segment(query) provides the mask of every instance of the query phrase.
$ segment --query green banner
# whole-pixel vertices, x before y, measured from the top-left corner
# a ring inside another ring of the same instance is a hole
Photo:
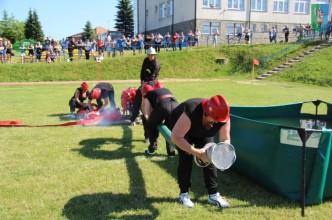
[[[326,28],[327,24],[328,24],[329,6],[328,4],[312,4],[311,7],[311,12],[312,28],[317,31]]]

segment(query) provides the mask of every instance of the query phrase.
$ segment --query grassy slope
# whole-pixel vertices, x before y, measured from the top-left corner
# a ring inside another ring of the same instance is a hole
[[[217,48],[210,48],[202,47],[194,50],[172,51],[167,52],[163,51],[158,54],[158,59],[161,64],[160,78],[228,78],[251,79],[252,62],[253,58],[259,59],[290,46],[289,44],[268,44],[265,45],[221,46]],[[86,61],[64,62],[48,64],[44,63],[22,64],[15,62],[11,65],[1,65],[0,82],[49,81],[63,81],[94,80],[105,79],[109,80],[126,79],[138,79],[142,62],[146,54],[133,56],[131,51],[126,51],[125,57],[105,58],[101,64],[91,61]],[[312,62],[310,58],[304,60],[299,64],[300,68],[295,69],[296,65],[285,74],[280,74],[277,79],[283,81],[294,81],[319,85],[332,86],[332,80],[327,72],[322,71],[328,63],[328,58],[332,53],[330,49],[325,49],[314,54],[316,62]],[[258,68],[255,70],[257,75],[291,58],[317,44],[317,42],[306,43],[295,47],[287,53],[287,57],[283,54],[265,63],[265,70]],[[229,63],[225,65],[216,64],[215,59],[218,57],[225,57],[229,59]],[[308,78],[307,75],[314,76]]]

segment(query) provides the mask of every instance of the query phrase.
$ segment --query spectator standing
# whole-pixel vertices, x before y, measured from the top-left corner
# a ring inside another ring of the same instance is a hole
[[[116,57],[116,55],[117,43],[115,38],[114,37],[111,43],[112,55],[112,57]]]
[[[243,24],[241,24],[239,30],[238,34],[237,32],[238,41],[240,41],[240,40],[244,34],[245,32],[245,28]]]
[[[167,52],[170,45],[171,40],[171,36],[169,32],[166,32],[166,35],[164,37],[164,47]]]
[[[270,42],[271,44],[273,40],[276,44],[276,32],[275,27],[272,27],[270,30]]]
[[[89,40],[88,41],[88,38],[84,44],[85,57],[87,61],[88,60],[90,59],[91,48],[91,44]]]
[[[62,40],[60,44],[61,46],[61,50],[64,57],[64,59],[66,59],[65,54],[66,54],[66,50],[68,46],[67,43],[68,45],[68,41],[66,40]]]
[[[51,41],[48,36],[45,40],[45,44],[47,48],[51,43]]]
[[[289,34],[289,28],[287,24],[283,30],[284,32],[285,42],[287,43],[288,42]]]
[[[94,60],[95,58],[95,54],[96,48],[97,44],[96,46],[97,43],[95,39],[93,38],[91,42],[91,55],[93,58]]]
[[[197,29],[195,32],[194,40],[196,45],[196,47],[198,47],[200,42],[201,31]]]
[[[42,46],[40,41],[38,41],[36,47],[36,61],[37,63],[40,62],[42,53]]]
[[[192,49],[192,48],[194,41],[194,35],[192,31],[193,30],[189,30],[188,35],[188,49]]]
[[[21,63],[25,63],[26,55],[26,50],[25,52],[26,49],[24,44],[23,42],[20,48],[19,48],[21,51],[20,55],[21,57]]]
[[[173,35],[172,40],[172,45],[173,51],[176,51],[177,49],[177,45],[179,36],[177,32],[176,31]]]
[[[305,26],[305,30],[306,36],[311,36],[312,28],[311,24],[309,23]]]
[[[6,53],[7,49],[7,41],[3,41],[3,44],[4,48],[2,52],[3,59],[3,63],[6,63],[6,59],[7,59],[6,55],[7,51]]]
[[[12,55],[12,51],[13,53],[12,49],[12,45],[10,41],[8,39],[6,47],[6,55],[7,63],[11,64],[12,62],[12,57],[11,59]]]
[[[161,43],[163,40],[163,36],[159,33],[158,32],[155,36],[155,40],[154,38],[156,52],[160,52]]]
[[[144,42],[142,34],[139,34],[138,37],[138,48],[139,54],[142,54],[142,51],[144,47]]]
[[[50,44],[53,48],[54,49],[55,44],[55,40],[52,38],[50,42]]]
[[[154,45],[152,45],[153,41],[152,41],[154,37],[152,33],[150,33],[146,35],[145,38],[144,46],[145,54],[146,54],[148,49]],[[153,36],[153,38],[150,37]]]
[[[217,45],[217,41],[219,34],[218,30],[216,28],[213,33],[213,46],[216,47]]]
[[[74,50],[76,46],[74,42],[72,37],[71,37],[69,42],[68,45],[68,52],[69,60],[72,61],[73,61]]]
[[[81,60],[82,59],[83,49],[83,42],[81,38],[77,41],[76,45],[78,50],[78,59]]]
[[[136,36],[134,35],[131,39],[131,48],[133,51],[133,55],[136,55],[136,50],[138,46],[138,41]]]
[[[34,51],[34,46],[31,42],[28,47],[28,53],[30,61],[30,63],[33,63]]]
[[[100,38],[97,43],[98,51],[98,57],[99,59],[103,59],[104,48],[105,44],[104,46],[104,40],[101,38]]]
[[[107,57],[110,58],[112,49],[111,48],[111,39],[106,38],[108,39],[106,39],[105,48],[107,53]]]
[[[125,50],[129,50],[132,49],[131,43],[131,39],[128,37],[127,36],[126,41]]]
[[[182,50],[182,46],[185,39],[185,37],[184,32],[181,32],[178,38],[179,51],[180,50]]]
[[[56,40],[54,43],[54,50],[55,56],[59,63],[61,60],[61,55],[60,57],[61,50],[61,46]]]
[[[4,61],[3,51],[5,50],[5,48],[4,43],[2,37],[0,40],[0,61],[3,65]]]
[[[246,26],[245,30],[244,31],[245,39],[245,43],[248,44],[249,44],[250,36],[250,30],[249,26]]]
[[[298,41],[302,41],[304,34],[304,27],[301,23],[297,29],[298,35]]]
[[[124,49],[126,46],[126,39],[125,35],[122,35],[122,37],[119,41],[119,50],[120,56],[123,56],[124,54]]]

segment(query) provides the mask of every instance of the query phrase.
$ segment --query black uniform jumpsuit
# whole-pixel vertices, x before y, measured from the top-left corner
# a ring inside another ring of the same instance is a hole
[[[157,126],[165,120],[165,125],[170,129],[169,117],[174,108],[178,106],[178,102],[170,91],[166,88],[160,88],[148,92],[145,96],[149,101],[153,110],[152,111],[147,121],[146,126],[147,135],[149,139],[150,143],[149,147],[149,151],[154,151],[153,147],[157,140],[158,136],[158,131]],[[167,154],[170,155],[174,154],[174,150],[172,146],[166,141],[166,146]]]
[[[184,113],[188,116],[191,122],[191,126],[184,138],[191,144],[192,144],[197,148],[203,148],[206,144],[210,142],[214,142],[214,137],[225,123],[217,122],[219,123],[214,123],[208,128],[204,127],[202,120],[203,114],[203,110],[202,103],[203,99],[199,98],[193,98],[195,99],[190,99],[180,104],[172,111],[170,119],[171,128],[172,130],[180,116]],[[177,147],[179,155],[179,160],[177,173],[178,177],[178,182],[181,192],[181,193],[188,192],[191,185],[190,181],[192,169],[193,156],[184,151]],[[213,194],[217,193],[218,183],[217,169],[212,163],[208,166],[203,168],[204,179],[205,181],[205,186],[208,190],[208,194]]]

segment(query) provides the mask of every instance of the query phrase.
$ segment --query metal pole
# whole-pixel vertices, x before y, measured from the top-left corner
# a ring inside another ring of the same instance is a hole
[[[195,9],[194,16],[194,23],[195,21],[194,26],[194,30],[196,33],[197,27],[197,1],[195,0],[195,7],[194,11]]]
[[[146,9],[147,11],[146,6],[146,0],[145,1],[145,6],[144,19],[144,26],[145,24],[144,31],[144,39],[146,36],[146,26],[147,28],[146,21],[146,15],[147,17]]]
[[[306,164],[305,166],[306,158],[306,145],[307,137],[306,130],[304,129],[301,129],[297,130],[299,135],[301,139],[303,144],[302,147],[302,181],[301,200],[301,214],[303,218],[305,215],[305,203],[306,191],[305,178]]]
[[[172,28],[171,26],[172,30],[172,37],[174,33],[174,0],[172,2]]]
[[[250,22],[251,16],[251,0],[249,0],[249,10],[248,23],[249,31],[250,29],[250,24],[251,20]]]

